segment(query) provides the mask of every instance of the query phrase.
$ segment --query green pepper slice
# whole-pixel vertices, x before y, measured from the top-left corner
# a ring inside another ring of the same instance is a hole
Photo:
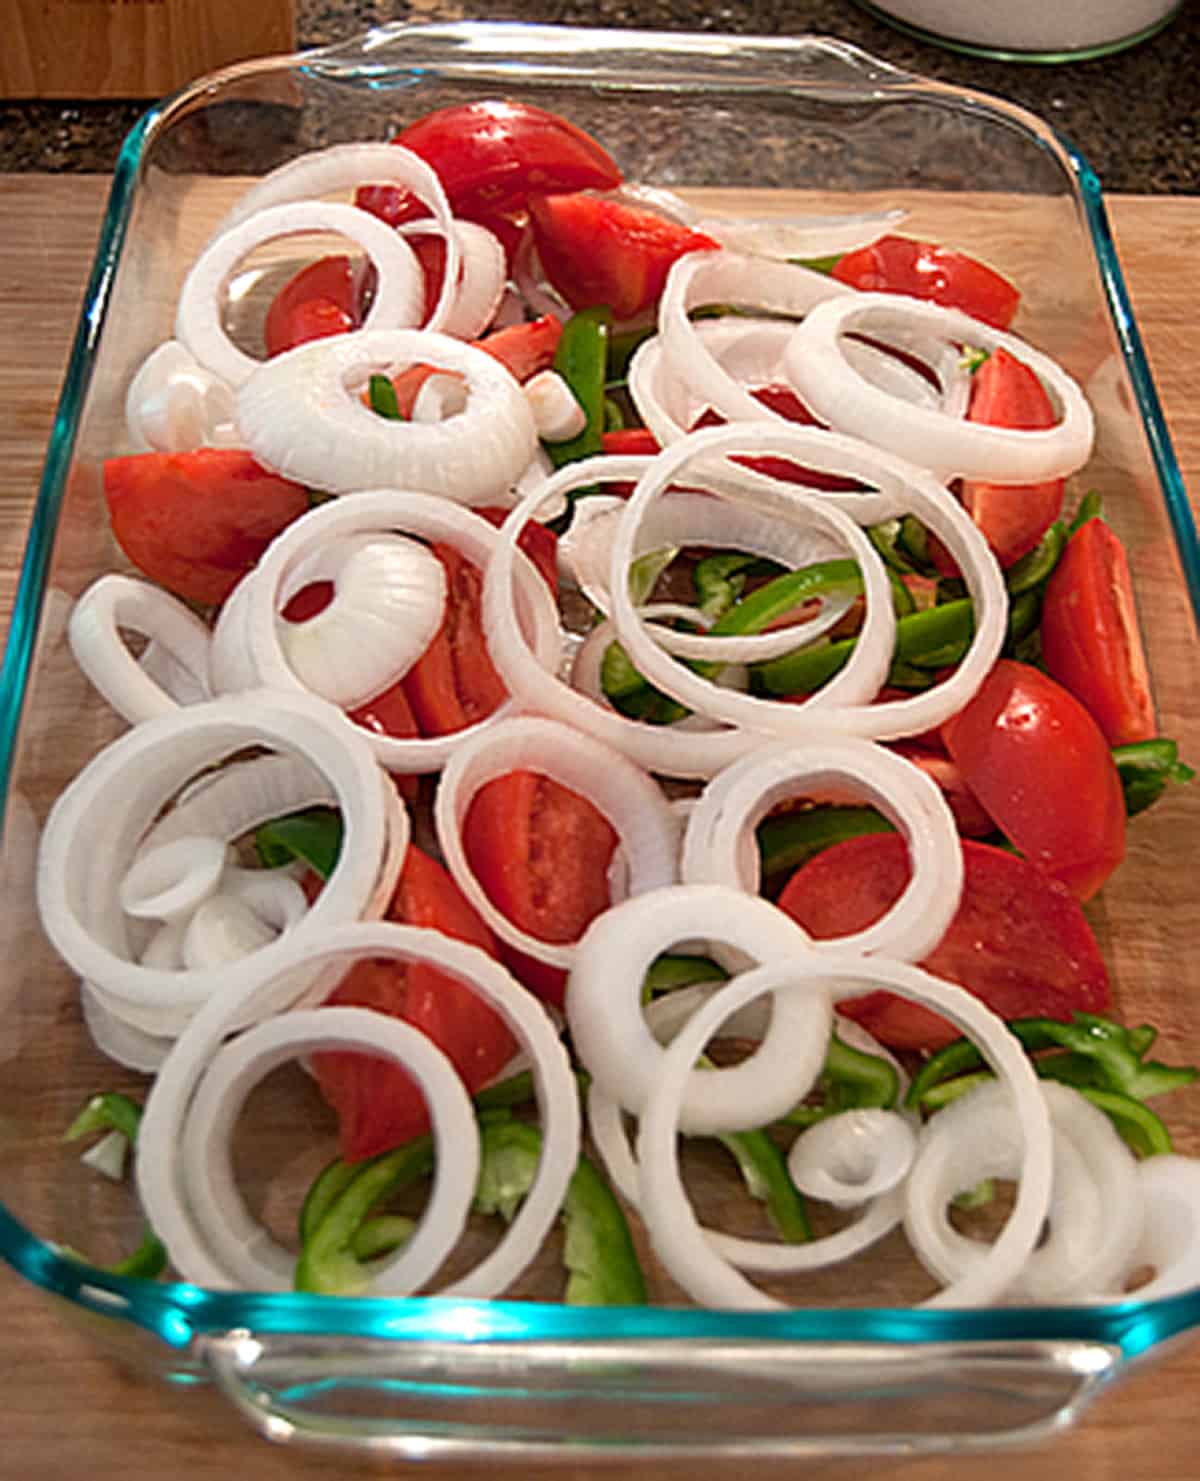
[[[142,1112],[140,1106],[128,1096],[119,1092],[104,1092],[90,1098],[64,1133],[64,1141],[71,1141],[101,1132],[116,1131],[125,1136],[131,1147],[136,1145]],[[161,1274],[167,1266],[167,1251],[150,1225],[145,1223],[139,1245],[132,1253],[107,1268],[114,1274],[151,1280]]]
[[[554,368],[564,379],[584,412],[586,422],[583,430],[576,436],[563,442],[548,442],[544,444],[552,463],[557,467],[600,453],[603,449],[609,337],[613,319],[612,311],[604,305],[579,311],[571,316],[564,326],[555,355]]]

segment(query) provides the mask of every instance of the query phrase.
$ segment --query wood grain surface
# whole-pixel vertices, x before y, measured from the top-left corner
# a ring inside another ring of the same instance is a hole
[[[385,1464],[355,1464],[271,1446],[251,1435],[216,1394],[206,1389],[176,1391],[126,1372],[39,1291],[0,1267],[0,1381],[5,1403],[0,1478],[89,1477],[96,1481],[161,1481],[180,1476],[206,1481],[236,1475],[248,1480],[382,1471]],[[0,625],[7,625],[28,520],[107,188],[107,179],[27,176],[0,177],[0,511]],[[1200,1445],[1200,1346],[1192,1342],[1125,1378],[1090,1410],[1077,1428],[1029,1451],[886,1463],[904,1481],[992,1481],[1020,1474],[1027,1481],[1128,1481],[1195,1481]],[[1120,198],[1109,201],[1113,226],[1171,430],[1188,485],[1200,487],[1200,371],[1195,350],[1193,265],[1200,249],[1200,199]],[[771,1475],[838,1479],[862,1474],[862,1461],[770,1467]],[[617,1472],[564,1465],[537,1469],[549,1481],[574,1481]],[[625,1473],[665,1478],[684,1475],[682,1468],[640,1466]],[[498,1474],[490,1468],[430,1469],[470,1480]],[[746,1473],[743,1467],[709,1466],[715,1481]]]

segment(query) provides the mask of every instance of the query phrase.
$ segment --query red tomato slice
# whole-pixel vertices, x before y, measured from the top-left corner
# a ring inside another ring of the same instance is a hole
[[[244,450],[206,448],[175,454],[152,452],[110,459],[104,464],[103,485],[113,536],[135,567],[178,597],[206,605],[219,604],[256,563],[274,536],[308,509],[308,492],[300,485],[267,471]]]
[[[1084,523],[1070,539],[1045,589],[1041,621],[1042,655],[1047,671],[1087,707],[1112,746],[1151,739],[1157,731],[1148,667],[1137,620],[1128,560],[1119,538],[1103,520],[1094,518]]]
[[[360,326],[363,317],[366,274],[362,266],[346,255],[322,258],[297,273],[280,290],[268,309],[264,325],[264,340],[268,356],[273,356],[312,340],[347,332]]]
[[[519,547],[539,571],[553,595],[558,596],[558,579],[557,534],[535,520],[527,520],[518,539]],[[511,511],[500,506],[480,506],[474,511],[499,528]]]
[[[957,764],[943,752],[911,742],[893,743],[889,748],[902,755],[929,776],[940,788],[953,815],[958,832],[967,837],[984,838],[995,832],[995,824],[968,787]]]
[[[503,365],[522,384],[537,372],[552,367],[563,324],[555,315],[548,314],[528,323],[509,326],[492,332],[472,342],[473,347],[482,350]],[[434,365],[419,363],[408,366],[392,378],[399,415],[405,419],[411,418],[417,394],[426,380],[437,371]],[[427,313],[431,306],[427,297]]]
[[[517,771],[496,779],[481,788],[472,800],[463,826],[463,842],[470,865],[492,903],[525,933],[553,944],[577,941],[589,923],[611,903],[607,871],[618,839],[610,824],[589,801],[554,781],[530,771]],[[498,951],[514,972],[537,995],[561,1008],[565,990],[565,973],[512,950],[501,941]]]
[[[503,101],[485,101],[439,109],[415,121],[392,140],[414,151],[433,168],[444,186],[453,213],[491,226],[491,218],[509,218],[525,204],[531,194],[585,190],[611,190],[621,183],[622,173],[613,159],[593,137],[561,116],[528,104]],[[425,213],[425,208],[404,190],[388,186],[368,186],[358,190],[355,203],[394,225]]]
[[[828,492],[853,492],[862,487],[857,481],[824,471],[803,466],[788,458],[767,454],[763,455],[738,455],[734,461],[766,476]],[[796,394],[792,387],[770,384],[749,389],[751,396],[785,419],[805,426],[823,426]],[[725,424],[726,418],[710,407],[698,417],[690,430]]]
[[[604,453],[612,455],[636,455],[655,456],[661,449],[658,440],[647,427],[631,427],[602,432],[602,448]]]
[[[709,237],[635,206],[586,194],[549,194],[529,200],[535,247],[549,282],[576,310],[601,304],[610,307],[617,320],[630,320],[652,308],[661,295],[669,269],[679,257],[693,250],[715,248],[718,244]]]
[[[1074,1011],[1104,1012],[1111,1002],[1107,971],[1083,912],[1071,892],[1028,861],[989,845],[964,839],[965,886],[958,911],[941,941],[921,966],[968,989],[1004,1019],[1037,1016],[1067,1021]],[[907,845],[899,834],[879,834],[850,839],[824,851],[798,869],[779,896],[779,906],[818,939],[830,939],[866,928],[880,917],[900,894],[911,874]],[[883,991],[839,1004],[839,1011],[859,1022],[888,1047],[907,1050],[935,1050],[959,1036],[958,1030],[930,1010]]]
[[[456,732],[490,715],[507,698],[507,692],[491,661],[483,634],[481,603],[482,576],[478,568],[448,544],[433,542],[430,547],[447,570],[447,594],[444,621],[429,646],[400,682],[422,736],[438,736]]]
[[[429,966],[371,958],[352,967],[327,1000],[330,1005],[367,1007],[398,1017],[420,1029],[447,1054],[472,1094],[507,1065],[517,1048],[512,1034],[492,1008],[456,978]],[[313,1056],[313,1069],[323,1096],[338,1114],[341,1157],[349,1162],[369,1157],[417,1137],[429,1129],[429,1115],[420,1091],[406,1074],[392,1063],[359,1053],[336,1051]],[[495,954],[495,938],[445,869],[414,846],[410,846],[387,916],[394,921],[431,928]]]
[[[1125,856],[1125,814],[1122,788],[1107,741],[1088,711],[1070,692],[1038,669],[1008,659],[997,663],[973,699],[941,728],[945,745],[970,790],[1016,848],[1084,901],[1094,894]]]
[[[888,234],[870,245],[845,254],[833,269],[833,278],[861,290],[898,293],[957,308],[994,327],[1004,330],[1011,323],[1021,298],[1017,289],[999,273],[969,255],[928,242]]]

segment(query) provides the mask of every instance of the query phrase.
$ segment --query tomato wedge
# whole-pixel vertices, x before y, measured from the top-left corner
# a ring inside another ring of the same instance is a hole
[[[1120,539],[1101,518],[1087,520],[1071,537],[1045,588],[1041,623],[1042,656],[1047,671],[1087,707],[1112,747],[1152,739],[1157,731],[1148,667],[1137,619],[1128,560]]]
[[[1034,548],[1061,511],[1066,480],[1052,479],[1036,483],[1016,485],[964,480],[961,490],[962,502],[988,541],[1001,565],[1006,568]],[[968,414],[969,421],[996,427],[1039,430],[1054,426],[1058,417],[1036,373],[1001,347],[992,352],[973,377]]]
[[[364,299],[368,270],[348,256],[336,255],[320,259],[299,271],[284,284],[269,306],[264,324],[264,341],[268,356],[273,356],[312,340],[347,332],[360,326],[364,315]]]
[[[1073,1011],[1102,1012],[1110,1005],[1110,991],[1105,965],[1082,910],[1070,892],[1031,863],[997,847],[963,839],[964,887],[959,908],[944,937],[921,965],[937,975],[963,985],[1004,1019],[1032,1016],[1069,1020]],[[866,928],[882,916],[911,877],[907,845],[899,834],[871,834],[838,843],[799,867],[780,895],[778,905],[817,939],[830,939]],[[936,1050],[960,1035],[958,1030],[931,1010],[882,991],[839,1004],[839,1009],[893,1049]]]
[[[1083,901],[1095,893],[1125,856],[1125,815],[1122,787],[1107,740],[1088,711],[1069,691],[1035,667],[1003,659],[996,664],[972,700],[941,728],[944,742],[967,787],[1015,847]]]
[[[352,967],[327,1000],[330,1005],[367,1007],[398,1017],[420,1029],[446,1053],[472,1094],[493,1077],[511,1060],[517,1046],[511,1032],[491,1007],[457,979],[431,966],[370,958]],[[340,1154],[347,1162],[366,1158],[419,1136],[429,1129],[429,1116],[421,1092],[402,1070],[386,1061],[355,1052],[334,1051],[313,1055],[313,1070],[322,1094],[338,1115]],[[495,954],[493,935],[441,865],[411,845],[386,917],[391,920],[431,928]]]
[[[1021,299],[1018,291],[1003,275],[967,254],[930,242],[887,234],[871,244],[843,255],[831,273],[837,280],[864,291],[892,292],[918,298],[961,310],[996,328],[1005,329],[1011,323]]]
[[[494,218],[507,218],[525,205],[531,194],[583,190],[611,190],[621,183],[622,171],[605,149],[590,135],[561,116],[529,104],[499,100],[447,106],[423,116],[394,137],[393,142],[414,151],[434,169],[444,187],[453,213],[490,226]],[[392,186],[367,186],[358,190],[355,203],[393,225],[424,215],[426,210],[410,193]]]
[[[532,198],[529,204],[534,242],[542,266],[551,284],[576,309],[602,305],[609,307],[618,321],[630,320],[651,309],[660,297],[671,265],[688,251],[717,248],[714,239],[645,210],[616,200],[578,193],[546,195]]]
[[[183,453],[151,452],[109,459],[104,465],[103,486],[113,535],[128,558],[143,573],[182,599],[209,606],[223,602],[243,575],[255,565],[273,538],[308,509],[308,493],[302,486],[267,471],[245,450],[203,448]]]
[[[618,837],[609,823],[587,799],[545,776],[523,769],[495,779],[480,789],[471,802],[463,827],[463,841],[470,866],[492,903],[519,928],[537,939],[560,944],[576,941],[590,922],[611,903],[608,872]],[[500,954],[514,972],[538,996],[561,1008],[565,994],[565,972],[537,961],[500,943]]]

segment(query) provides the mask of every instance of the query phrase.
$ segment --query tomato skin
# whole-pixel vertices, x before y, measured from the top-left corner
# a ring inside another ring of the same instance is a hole
[[[493,1009],[457,979],[431,966],[370,958],[353,966],[326,1001],[331,1005],[368,1007],[398,1017],[418,1028],[449,1055],[469,1091],[473,1093],[503,1069],[517,1049],[514,1037]],[[428,1112],[419,1089],[397,1065],[356,1052],[332,1051],[313,1056],[313,1070],[322,1094],[338,1115],[340,1154],[347,1161],[362,1160],[421,1135],[430,1128]],[[443,867],[411,844],[386,916],[390,920],[433,929],[496,955],[493,935]]]
[[[362,322],[365,275],[348,255],[324,257],[302,269],[286,282],[269,305],[264,325],[264,338],[267,356],[273,356],[312,340],[347,332],[358,327]]]
[[[944,937],[921,965],[933,973],[964,986],[1005,1019],[1034,1016],[1068,1021],[1073,1011],[1105,1012],[1111,999],[1106,967],[1080,906],[1068,890],[1025,859],[986,844],[963,839],[964,887],[959,908]],[[899,895],[911,875],[907,846],[899,834],[874,834],[848,840],[824,851],[798,869],[779,896],[779,906],[820,940],[859,931],[874,922]],[[840,1003],[837,1008],[893,1049],[936,1050],[960,1035],[958,1030],[931,1010],[883,991]]]
[[[1127,554],[1118,537],[1101,518],[1086,520],[1068,542],[1045,588],[1041,623],[1042,657],[1048,672],[1086,706],[1112,746],[1148,740],[1158,734],[1146,657],[1137,620]]]
[[[1084,901],[1096,892],[1124,857],[1126,816],[1121,785],[1107,740],[1085,707],[1056,681],[1031,666],[1003,658],[995,665],[969,704],[942,726],[943,741],[971,792],[1017,849]]]
[[[879,291],[903,294],[961,310],[998,329],[1006,329],[1014,317],[1021,298],[1018,290],[999,273],[969,255],[929,242],[886,234],[872,244],[843,255],[831,274],[837,280],[864,291]]]
[[[995,824],[968,787],[957,764],[942,750],[907,741],[890,744],[889,748],[907,759],[932,779],[941,790],[954,817],[955,825],[960,835],[983,839],[995,831]]]
[[[432,542],[430,547],[446,569],[447,592],[445,613],[441,627],[423,654],[400,681],[422,736],[430,737],[454,733],[489,716],[507,697],[507,692],[488,655],[482,621],[482,573],[450,544]]]
[[[637,455],[654,456],[662,449],[654,434],[647,427],[629,427],[602,432],[602,449],[605,454],[614,455]]]
[[[555,314],[546,314],[524,324],[515,324],[494,330],[473,342],[474,346],[495,358],[520,382],[524,382],[537,373],[552,367],[563,327],[561,320]]]
[[[964,479],[960,495],[965,508],[982,531],[1003,567],[1007,567],[1034,548],[1061,511],[1066,480],[1053,479],[1031,484],[1007,485]],[[1054,426],[1058,418],[1037,374],[1003,348],[994,350],[973,376],[968,415],[970,421],[995,427],[1040,430]]]
[[[766,476],[828,492],[852,492],[862,487],[856,480],[822,470],[806,467],[788,458],[770,454],[758,455],[738,455],[731,460]],[[750,396],[787,421],[807,426],[823,426],[789,386],[768,384],[750,388]],[[712,408],[707,408],[695,421],[690,430],[725,424],[726,419]]]
[[[244,574],[255,565],[275,535],[308,510],[308,493],[302,486],[264,469],[246,450],[203,448],[183,453],[150,452],[108,459],[104,465],[103,486],[113,536],[128,558],[143,573],[182,599],[209,606],[223,602]]]
[[[453,213],[490,226],[489,217],[511,217],[535,193],[614,189],[622,180],[621,170],[605,149],[590,135],[561,116],[529,104],[493,100],[445,107],[427,114],[397,134],[392,141],[413,151],[434,169],[445,190]],[[372,186],[359,189],[355,202],[393,225],[412,219],[426,210],[407,191],[389,186]]]
[[[534,243],[548,280],[574,309],[607,305],[619,321],[631,320],[651,309],[660,297],[671,265],[689,251],[716,248],[718,244],[710,237],[623,202],[582,194],[555,194],[531,198],[529,205]]]
[[[525,933],[551,943],[569,943],[578,939],[592,920],[612,903],[607,872],[618,841],[615,831],[599,811],[583,797],[551,779],[523,769],[499,777],[481,787],[472,800],[463,824],[463,843],[470,866],[492,903]],[[500,955],[533,993],[561,1008],[564,999],[566,974],[499,943]]]

